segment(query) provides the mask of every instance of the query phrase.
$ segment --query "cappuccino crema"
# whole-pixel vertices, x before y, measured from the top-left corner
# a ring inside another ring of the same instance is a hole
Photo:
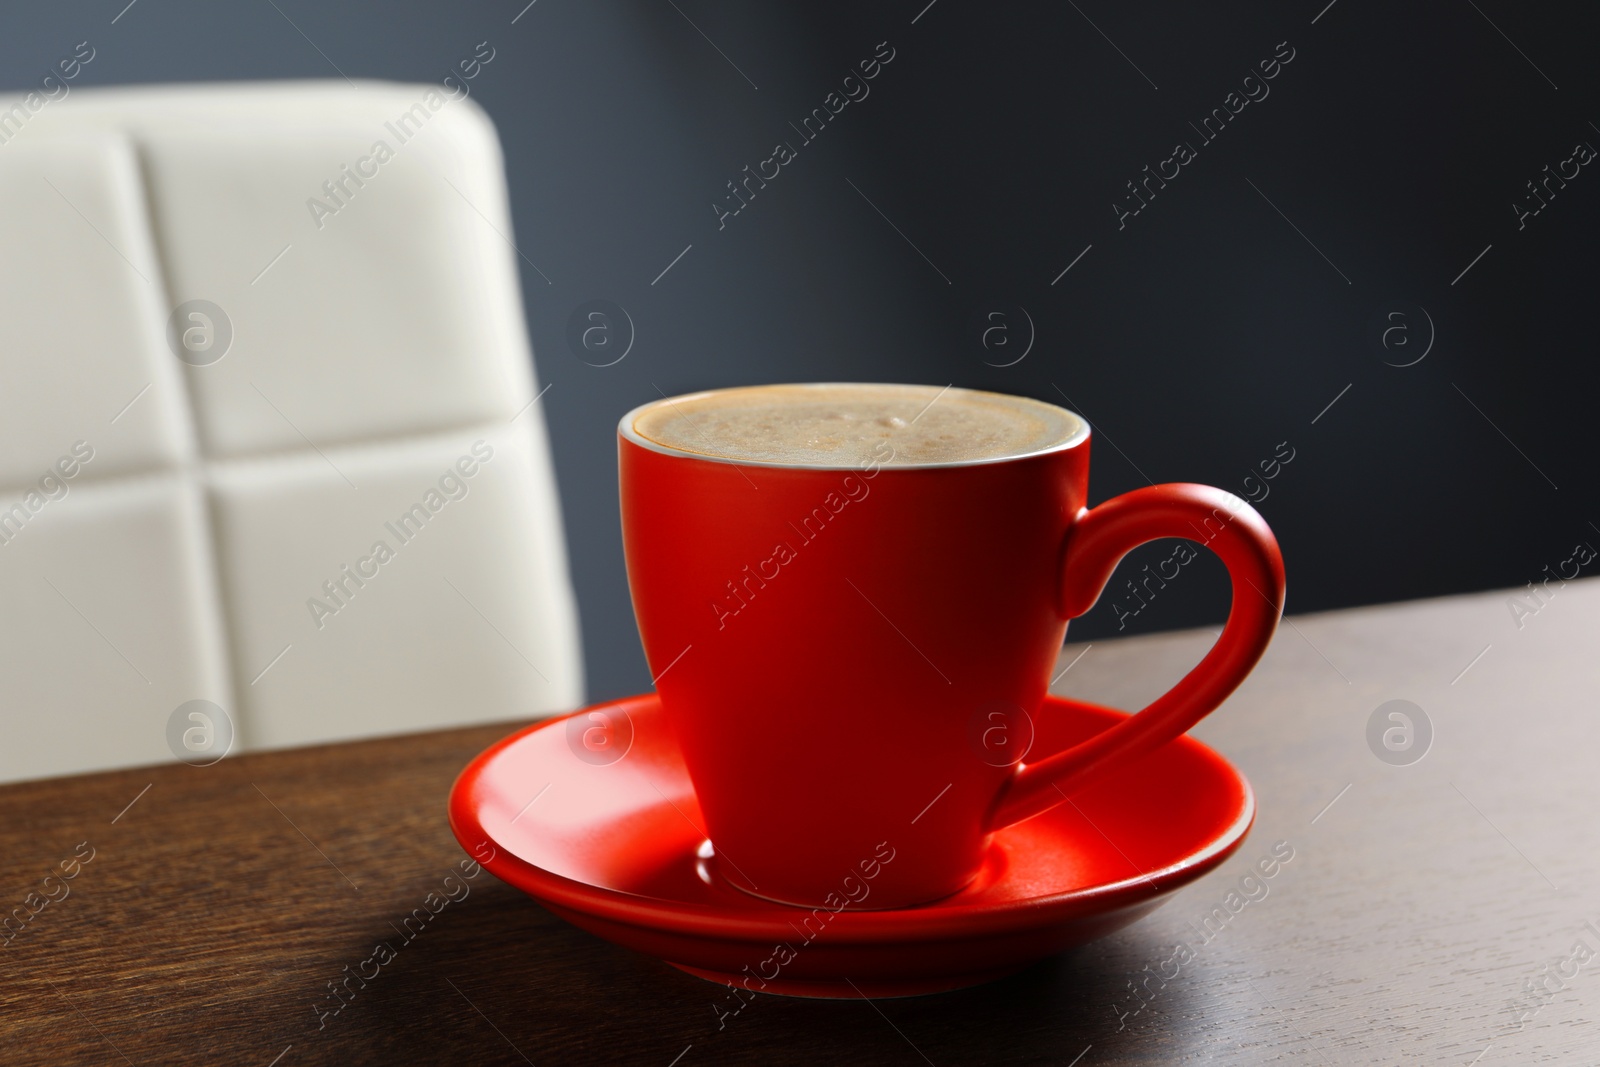
[[[1082,419],[1067,410],[1033,399],[951,387],[874,384],[818,384],[743,387],[695,394],[651,404],[635,416],[631,430],[640,437],[667,448],[726,460],[810,467],[855,467],[882,457],[882,442],[893,446],[892,466],[975,463],[1019,457],[1065,445],[1086,431]]]

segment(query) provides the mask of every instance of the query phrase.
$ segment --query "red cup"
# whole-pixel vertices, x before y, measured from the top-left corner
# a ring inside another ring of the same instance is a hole
[[[769,900],[809,907],[895,908],[928,902],[958,891],[977,875],[992,831],[1046,811],[1103,771],[1136,758],[1186,731],[1234,691],[1265,651],[1281,614],[1285,579],[1276,541],[1257,511],[1220,489],[1182,482],[1139,489],[1086,509],[1090,435],[1087,423],[1060,445],[1013,459],[896,466],[890,441],[869,464],[838,468],[723,459],[667,447],[635,433],[634,422],[652,406],[694,399],[686,396],[637,407],[619,425],[621,516],[630,589],[645,651],[669,722],[675,731],[721,871],[728,883]],[[1202,542],[1226,563],[1233,587],[1231,613],[1215,647],[1180,682],[1140,713],[1071,749],[1028,764],[1026,747],[1069,621],[1092,607],[1122,556],[1143,542],[1176,537]]]

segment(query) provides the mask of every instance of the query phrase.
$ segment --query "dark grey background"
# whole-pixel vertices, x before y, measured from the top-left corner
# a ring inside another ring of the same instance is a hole
[[[1259,503],[1285,549],[1292,612],[1525,584],[1600,536],[1594,499],[1595,255],[1600,166],[1589,165],[1519,230],[1513,202],[1582,140],[1596,146],[1596,8],[1465,0],[1426,4],[1312,0],[1294,3],[983,5],[964,0],[768,5],[657,0],[324,4],[303,0],[116,0],[6,11],[0,37],[4,89],[23,89],[83,38],[98,52],[75,85],[339,76],[435,82],[482,40],[497,56],[472,85],[504,141],[519,247],[552,281],[521,268],[564,506],[594,699],[649,687],[628,603],[617,522],[614,423],[626,409],[659,395],[730,384],[825,379],[952,383],[1024,394],[1077,407],[1096,430],[1093,500],[1153,481],[1206,481],[1247,495],[1244,479],[1284,441],[1295,451]],[[1228,596],[1220,565],[1203,556],[1126,624],[1128,633],[1219,621]],[[604,369],[585,364],[565,340],[573,309],[596,298],[626,307],[638,337],[626,360]],[[792,128],[884,40],[896,56],[814,143],[801,146]],[[1211,144],[1201,145],[1196,125],[1286,40],[1296,56]],[[720,231],[712,204],[784,139],[799,156]],[[1199,156],[1120,231],[1112,204],[1184,140]],[[981,341],[990,312],[1004,312],[1014,346],[1027,340],[1022,308],[1037,335],[1025,359]],[[1073,636],[1117,633],[1111,603],[1126,571]],[[1382,348],[1380,318],[1403,301],[1410,348]],[[1169,554],[1153,545],[1130,561],[1137,568]]]

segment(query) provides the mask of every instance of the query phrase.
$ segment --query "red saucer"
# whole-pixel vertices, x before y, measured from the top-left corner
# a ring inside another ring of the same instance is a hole
[[[469,763],[451,790],[448,816],[457,839],[484,867],[582,929],[656,957],[696,976],[764,992],[813,997],[910,996],[978,984],[1123,927],[1153,910],[1167,895],[1217,866],[1240,845],[1254,818],[1254,797],[1247,780],[1218,754],[1187,735],[1089,786],[1055,809],[996,833],[980,876],[958,894],[921,907],[878,911],[815,912],[761,900],[732,887],[720,877],[690,781],[655,694],[601,704],[574,714],[603,713],[614,723],[632,721],[631,747],[614,763],[599,766],[579,758],[567,717],[536,724],[494,745]],[[1063,749],[1126,718],[1122,712],[1050,697],[1036,720],[1035,759]]]

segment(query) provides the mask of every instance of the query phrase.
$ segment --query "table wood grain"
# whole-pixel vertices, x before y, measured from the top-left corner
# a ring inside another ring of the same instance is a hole
[[[1282,1063],[1591,1064],[1600,1062],[1600,954],[1600,906],[1600,854],[1596,848],[1600,581],[1569,583],[1519,622],[1508,591],[1291,619],[1247,685],[1195,732],[1242,767],[1259,792],[1259,822],[1238,855],[1135,927],[982,988],[908,1000],[821,1002],[761,997],[719,1031],[716,987],[576,930],[483,872],[406,942],[397,929],[465,858],[445,826],[444,799],[455,774],[478,751],[513,728],[505,724],[228,759],[212,767],[165,766],[0,787],[0,906],[32,917],[0,947],[0,1060],[8,1064],[649,1064],[1059,1064]],[[1200,656],[1212,634],[1200,631],[1067,646],[1056,691],[1126,707],[1150,698]],[[1435,732],[1427,757],[1405,767],[1380,762],[1365,739],[1373,710],[1396,698],[1421,707]],[[1285,840],[1295,853],[1262,896],[1229,910],[1228,895],[1251,864]],[[403,946],[337,1015],[327,1015],[329,988],[384,941]],[[1196,952],[1175,979],[1158,977],[1178,941]],[[1219,906],[1228,919],[1209,940],[1199,930]]]

